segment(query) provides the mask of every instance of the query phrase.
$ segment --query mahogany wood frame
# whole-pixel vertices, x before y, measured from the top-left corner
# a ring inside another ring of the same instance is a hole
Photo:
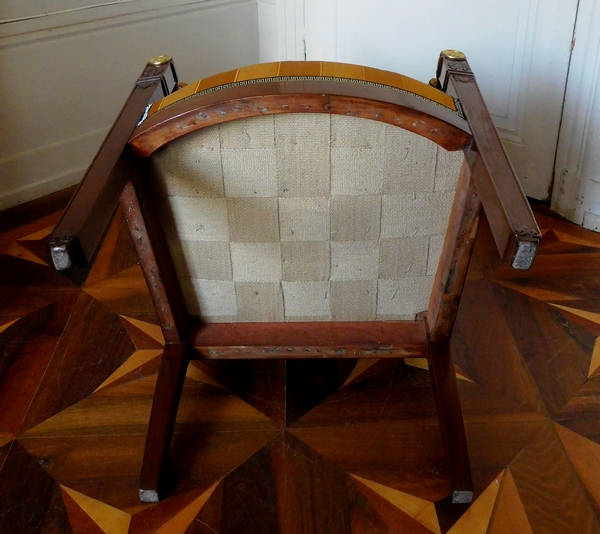
[[[466,440],[449,343],[483,204],[502,258],[516,268],[530,267],[541,235],[498,136],[466,60],[455,61],[441,55],[436,84],[459,98],[466,120],[442,106],[387,88],[330,81],[305,81],[260,83],[226,88],[180,102],[148,118],[138,129],[134,129],[145,107],[157,98],[156,91],[167,94],[172,86],[165,78],[177,81],[172,63],[146,68],[49,240],[54,266],[61,270],[90,260],[101,239],[119,197],[161,325],[166,344],[156,388],[140,482],[140,498],[146,502],[158,502],[162,472],[165,467],[187,364],[190,358],[220,359],[277,358],[382,358],[427,357],[442,430],[452,469],[451,485],[454,503],[471,503],[472,485]],[[422,135],[449,149],[462,149],[466,153],[427,315],[410,322],[274,323],[202,324],[188,315],[149,187],[145,162],[132,156],[144,157],[173,138],[209,125],[248,116],[287,112],[338,113],[387,122]]]
[[[49,237],[50,253],[53,263],[58,270],[64,270],[75,265],[88,263],[95,253],[112,217],[119,197],[131,173],[131,154],[125,148],[129,139],[145,110],[149,105],[174,91],[179,86],[173,62],[167,62],[160,65],[148,63],[141,74],[108,134],[70,201],[62,217]]]

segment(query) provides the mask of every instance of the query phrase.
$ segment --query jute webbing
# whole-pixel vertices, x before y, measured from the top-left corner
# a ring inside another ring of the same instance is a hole
[[[445,151],[431,141],[391,125],[359,118],[322,114],[287,114],[256,117],[224,123],[191,133],[168,144],[152,156],[159,210],[189,312],[209,322],[294,321],[410,320],[426,309],[444,238],[463,155]]]

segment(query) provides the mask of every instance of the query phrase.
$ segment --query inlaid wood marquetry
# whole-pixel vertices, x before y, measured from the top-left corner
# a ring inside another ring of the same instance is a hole
[[[161,525],[155,532],[155,534],[182,534],[188,531],[188,528],[194,521],[199,512],[203,507],[211,496],[219,483],[219,481],[217,481],[205,491],[170,519]]]
[[[44,239],[52,215],[0,234],[0,432],[0,533],[55,533],[80,534],[212,533],[367,532],[425,534],[600,534],[600,269],[600,237],[540,211],[535,215],[544,232],[539,256],[531,271],[510,272],[497,258],[492,237],[485,223],[479,232],[452,343],[475,486],[475,500],[469,508],[449,501],[450,473],[439,431],[429,376],[424,360],[194,361],[188,367],[170,455],[169,497],[157,504],[140,504],[137,491],[149,415],[164,344],[122,217],[117,213],[92,269],[79,287],[47,266],[37,240]]]
[[[26,248],[19,242],[15,242],[8,248],[7,254],[43,265],[49,266],[48,264],[40,258]]]
[[[434,503],[425,500],[414,496],[357,476],[353,475],[358,481],[383,497],[395,506],[436,534],[440,534],[440,528]]]
[[[242,85],[264,82],[308,81],[318,79],[329,79],[351,83],[361,83],[388,87],[416,95],[456,111],[456,104],[451,96],[429,85],[403,75],[388,71],[358,65],[323,61],[288,61],[282,62],[263,63],[239,68],[195,81],[187,84],[177,91],[153,104],[148,111],[147,117],[178,102],[217,90]]]
[[[143,332],[162,345],[165,343],[164,337],[161,330],[159,326],[154,324],[149,323],[130,317],[122,316],[125,320]]]
[[[591,502],[596,512],[600,512],[600,446],[599,444],[580,435],[560,425],[555,423],[555,428],[570,460],[574,468],[584,485],[591,498]]]
[[[448,532],[448,534],[465,534],[482,533],[486,532],[504,474],[503,471],[485,490],[452,528]]]
[[[96,392],[118,381],[130,373],[155,360],[164,352],[160,349],[151,349],[149,350],[139,350],[135,352],[112,374],[94,391]]]
[[[410,366],[421,369],[428,370],[427,358],[406,358],[405,363]],[[473,380],[466,375],[464,371],[462,371],[459,367],[455,365],[455,372],[458,379],[473,382]]]
[[[127,534],[131,519],[130,515],[116,508],[91,498],[65,486],[61,486],[61,490],[66,498],[75,502],[78,508],[85,513],[102,532],[114,534]]]
[[[513,478],[509,468],[504,472],[496,501],[488,529],[488,534],[499,534],[507,532],[513,532],[516,534],[533,534],[532,528],[526,513]]]
[[[17,321],[19,320],[18,317],[17,319],[9,320],[3,324],[0,325],[0,333],[5,330],[11,326]]]
[[[357,379],[367,370],[372,366],[377,363],[377,359],[360,359],[355,365],[350,374],[344,383],[343,386],[349,385],[351,383],[356,379]]]
[[[195,361],[191,361],[186,372],[186,377],[207,384],[212,385],[219,388],[226,389],[227,388],[215,380],[201,368],[199,363]]]

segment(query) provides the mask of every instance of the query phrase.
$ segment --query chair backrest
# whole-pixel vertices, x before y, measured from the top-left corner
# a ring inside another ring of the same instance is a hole
[[[427,138],[395,126],[362,118],[326,114],[296,113],[244,118],[207,127],[165,144],[151,156],[155,197],[189,314],[201,316],[205,322],[413,320],[417,314],[426,310],[440,256],[463,157],[462,151],[448,152]]]
[[[529,268],[540,240],[539,230],[495,129],[464,55],[451,50],[441,53],[436,76],[429,86],[401,75],[365,67],[324,62],[284,62],[240,68],[192,83],[169,94],[177,79],[170,57],[158,57],[150,61],[49,241],[52,260],[59,270],[90,261],[109,221],[114,200],[122,190],[121,201],[165,335],[178,342],[186,336],[189,315],[201,316],[206,323],[273,322],[406,320],[423,319],[425,309],[433,341],[450,337],[477,226],[482,203],[501,257],[517,269]],[[149,165],[131,162],[131,150],[139,159],[151,156]],[[133,126],[149,101],[141,122]],[[123,189],[129,177],[134,184]],[[149,166],[154,176],[144,176]]]
[[[428,357],[437,406],[451,461],[453,502],[464,503],[472,500],[472,480],[449,346],[449,342],[483,205],[501,258],[519,270],[531,267],[540,239],[539,229],[505,152],[464,54],[448,49],[441,54],[432,87],[403,76],[364,67],[321,62],[286,62],[246,67],[198,81],[180,89],[170,56],[159,56],[149,62],[49,240],[51,260],[59,270],[72,269],[75,279],[94,255],[119,197],[166,343],[158,378],[142,472],[140,495],[145,502],[157,502],[161,468],[167,456],[188,358],[217,359],[369,358]],[[190,320],[190,315],[202,316],[203,321]]]

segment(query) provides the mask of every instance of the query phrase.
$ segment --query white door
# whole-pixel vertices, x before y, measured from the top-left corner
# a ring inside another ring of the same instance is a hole
[[[555,168],[555,183],[551,208],[570,220],[587,228],[600,232],[600,40],[600,3],[595,0],[580,0],[579,4],[575,36],[576,41],[571,60]]]
[[[555,155],[578,0],[458,0],[451,2],[440,0],[304,0],[304,17],[306,58],[356,63],[399,72],[425,82],[434,76],[438,55],[442,49],[454,48],[464,52],[476,76],[489,108],[528,196],[545,200],[550,196]],[[302,0],[283,0],[287,10],[287,28],[300,26],[297,20],[290,26],[289,13],[299,13],[298,5]],[[295,39],[288,37],[298,55],[300,36]]]

